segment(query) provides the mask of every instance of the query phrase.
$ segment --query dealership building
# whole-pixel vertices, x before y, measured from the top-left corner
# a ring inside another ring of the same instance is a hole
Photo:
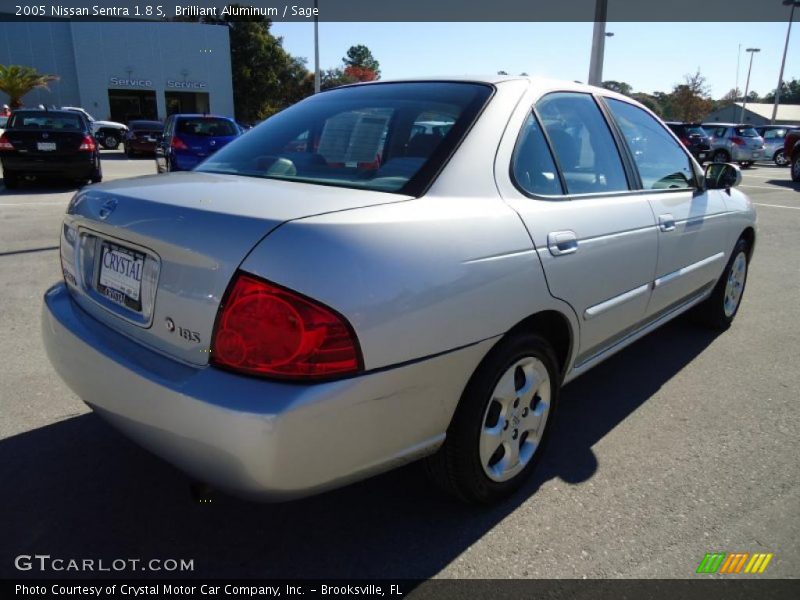
[[[49,107],[74,106],[84,108],[97,119],[125,122],[134,119],[164,119],[167,115],[180,112],[209,113],[232,116],[234,111],[228,27],[195,23],[121,22],[7,22],[0,22],[0,64],[14,64],[34,67],[41,73],[57,75],[60,79],[49,84],[49,90],[34,90],[23,97],[24,106],[45,105]],[[8,103],[8,98],[0,91],[0,103]]]

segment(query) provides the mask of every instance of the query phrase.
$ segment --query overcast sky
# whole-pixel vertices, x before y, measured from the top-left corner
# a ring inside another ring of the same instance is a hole
[[[320,62],[323,69],[338,66],[348,47],[358,43],[367,45],[379,61],[384,78],[427,75],[493,73],[503,70],[511,74],[526,73],[570,80],[587,81],[593,23],[320,23]],[[609,23],[607,30],[616,34],[607,40],[603,78],[627,82],[638,92],[668,91],[687,74],[699,68],[706,77],[714,98],[720,97],[736,85],[738,53],[741,44],[739,87],[744,90],[749,57],[745,50],[748,46],[762,48],[754,59],[750,89],[764,95],[776,87],[788,22],[778,23]],[[284,37],[284,47],[292,54],[307,58],[309,68],[313,69],[313,23],[278,23],[273,24],[273,34]],[[800,11],[796,11],[784,79],[800,78]]]

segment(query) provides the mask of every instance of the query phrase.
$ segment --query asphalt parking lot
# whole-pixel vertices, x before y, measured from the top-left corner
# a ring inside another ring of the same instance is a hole
[[[500,506],[485,510],[462,506],[433,490],[417,464],[319,497],[278,505],[251,504],[218,494],[210,505],[193,503],[185,476],[107,427],[61,383],[48,363],[40,340],[39,317],[43,292],[60,277],[56,236],[62,215],[74,189],[52,184],[28,184],[11,193],[0,186],[0,324],[4,349],[0,372],[0,511],[3,521],[0,549],[0,576],[25,576],[13,568],[14,556],[35,553],[67,558],[193,558],[195,575],[207,577],[443,577],[692,578],[705,552],[774,552],[774,557],[763,577],[795,577],[800,571],[800,464],[797,445],[800,419],[800,186],[791,182],[788,169],[761,165],[744,172],[743,188],[758,206],[759,234],[744,301],[734,327],[718,337],[681,318],[640,341],[565,388],[553,442],[536,475],[522,492]],[[154,172],[153,160],[126,160],[121,152],[103,152],[106,180]]]

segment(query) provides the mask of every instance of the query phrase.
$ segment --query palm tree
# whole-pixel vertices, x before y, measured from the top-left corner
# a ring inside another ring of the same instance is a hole
[[[10,108],[14,109],[22,106],[22,97],[34,89],[39,88],[48,89],[48,83],[59,80],[57,75],[42,74],[32,67],[17,65],[0,65],[0,91],[8,95]]]

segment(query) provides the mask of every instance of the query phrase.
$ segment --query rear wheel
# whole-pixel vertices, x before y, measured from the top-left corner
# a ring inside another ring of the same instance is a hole
[[[783,150],[781,149],[776,152],[773,158],[776,165],[781,166],[786,166],[789,161],[787,160]]]
[[[751,167],[753,163],[752,161],[743,161],[739,163],[739,164],[741,168],[746,169]]]
[[[749,247],[746,239],[740,238],[737,243],[722,275],[718,281],[710,297],[696,308],[695,315],[700,324],[719,330],[725,330],[730,326],[738,311],[746,284],[749,262]]]
[[[517,490],[533,472],[544,450],[553,421],[560,386],[556,359],[552,346],[543,338],[535,334],[522,333],[513,335],[495,346],[474,373],[463,394],[447,432],[445,443],[436,454],[426,460],[427,471],[440,487],[466,501],[486,504],[500,500]]]
[[[125,151],[127,158],[131,159],[135,157],[135,152],[132,147],[128,144],[126,144],[125,147]]]
[[[101,142],[104,148],[111,150],[115,150],[119,145],[120,141],[118,136],[114,133],[107,133]]]
[[[6,189],[16,189],[19,184],[19,177],[17,173],[12,172],[8,171],[4,171],[3,176],[3,183]]]
[[[713,155],[713,162],[718,163],[724,163],[729,162],[730,156],[728,152],[724,150],[717,150]]]
[[[93,171],[91,176],[90,179],[91,183],[100,183],[102,180],[102,170],[100,166],[97,166]]]
[[[794,182],[800,182],[800,150],[794,154],[791,163],[791,177]]]

